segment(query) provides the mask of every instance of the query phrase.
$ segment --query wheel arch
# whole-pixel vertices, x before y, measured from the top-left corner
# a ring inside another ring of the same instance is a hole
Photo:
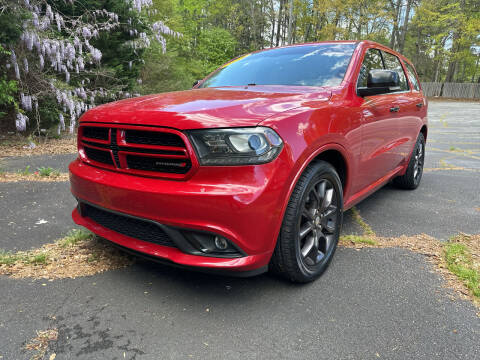
[[[420,132],[421,133],[423,134],[425,141],[427,138],[428,130],[427,125],[424,124],[421,129]]]
[[[345,158],[341,152],[336,149],[330,149],[323,151],[314,158],[310,163],[321,160],[326,162],[333,166],[337,172],[340,178],[342,185],[343,191],[344,196],[345,194],[345,189],[347,185],[347,179],[348,181],[347,172],[347,162]]]
[[[344,200],[350,186],[351,175],[350,177],[352,159],[346,149],[340,143],[329,143],[321,146],[307,156],[303,158],[300,165],[297,170],[294,177],[290,183],[286,196],[284,210],[283,208],[282,216],[291,195],[301,175],[309,165],[316,161],[321,160],[330,163],[335,169],[339,175],[342,184]]]

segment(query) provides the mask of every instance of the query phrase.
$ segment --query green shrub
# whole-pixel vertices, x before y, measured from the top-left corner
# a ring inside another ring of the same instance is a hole
[[[16,92],[18,91],[18,85],[17,81],[13,80],[9,80],[4,76],[0,78],[0,119],[7,114],[10,109],[14,108],[18,108],[18,105],[15,99]]]

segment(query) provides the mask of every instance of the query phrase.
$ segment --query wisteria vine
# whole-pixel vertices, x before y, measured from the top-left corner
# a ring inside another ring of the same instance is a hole
[[[88,86],[90,81],[88,75],[99,71],[102,59],[102,52],[91,44],[92,39],[98,38],[99,34],[121,27],[130,35],[131,39],[125,45],[130,46],[135,50],[149,47],[152,41],[157,41],[166,52],[166,35],[177,37],[182,36],[160,21],[149,24],[149,33],[139,31],[132,26],[133,19],[128,19],[127,23],[120,23],[118,14],[102,9],[86,12],[77,16],[66,16],[52,6],[50,1],[43,0],[8,0],[2,3],[1,11],[8,7],[13,11],[23,10],[29,14],[28,18],[24,23],[20,43],[10,50],[10,58],[6,65],[13,73],[19,84],[19,109],[16,114],[16,127],[18,131],[25,131],[30,120],[25,112],[34,113],[38,124],[40,124],[38,107],[39,97],[46,95],[53,95],[61,111],[59,117],[58,133],[68,128],[70,133],[74,132],[77,120],[83,112],[95,106],[97,98],[121,99],[138,95],[125,92],[118,88],[108,89]],[[133,12],[155,14],[156,10],[152,9],[152,0],[125,0]],[[72,73],[80,79],[80,86],[70,84]],[[133,61],[142,61],[136,58],[129,60],[130,69]],[[76,0],[63,0],[67,3],[73,4]]]

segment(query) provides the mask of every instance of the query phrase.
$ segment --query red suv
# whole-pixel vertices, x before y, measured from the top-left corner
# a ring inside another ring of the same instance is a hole
[[[388,48],[370,41],[343,41],[304,44],[258,51],[235,59],[222,66],[189,90],[128,99],[96,107],[82,116],[78,132],[79,157],[70,164],[71,191],[79,203],[73,214],[74,221],[131,252],[175,265],[239,275],[253,275],[272,269],[295,282],[308,282],[318,277],[328,266],[338,242],[343,212],[391,180],[402,188],[413,189],[418,186],[422,176],[427,128],[427,104],[413,66],[406,58]]]

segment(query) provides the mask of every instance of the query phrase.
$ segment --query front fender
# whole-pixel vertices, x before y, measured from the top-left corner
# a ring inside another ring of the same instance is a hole
[[[291,170],[283,190],[283,200],[281,213],[283,217],[291,195],[301,175],[309,164],[325,151],[334,150],[341,154],[346,164],[346,185],[344,191],[344,199],[350,191],[352,178],[351,174],[356,163],[355,153],[350,149],[360,149],[361,137],[359,124],[361,120],[351,115],[345,117],[341,116],[342,111],[335,111],[339,108],[326,106],[319,109],[313,109],[297,108],[263,122],[262,125],[275,129],[284,141],[284,150]],[[350,130],[345,131],[345,125],[350,124]],[[281,222],[276,232],[278,237],[281,226]]]

